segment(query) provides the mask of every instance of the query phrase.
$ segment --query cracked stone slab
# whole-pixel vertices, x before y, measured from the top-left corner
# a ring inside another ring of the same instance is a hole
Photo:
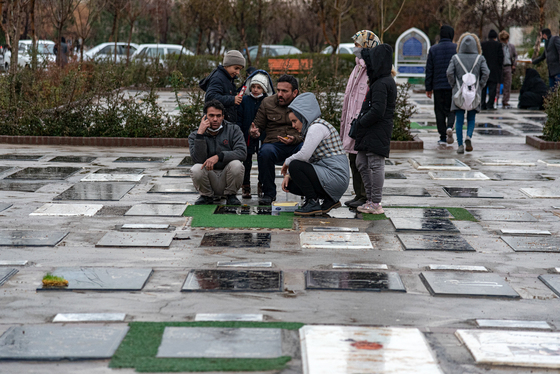
[[[368,234],[364,233],[326,233],[302,232],[300,235],[300,243],[302,248],[307,249],[373,249],[370,239]]]
[[[93,267],[65,267],[56,269],[50,274],[62,277],[68,281],[70,285],[61,288],[45,287],[41,284],[37,291],[62,291],[85,290],[94,290],[101,291],[105,290],[112,291],[140,291],[144,286],[153,272],[152,268],[115,268]]]
[[[126,232],[112,231],[105,234],[103,238],[96,244],[96,247],[145,247],[168,248],[171,244],[176,233],[163,233],[141,232]]]
[[[94,183],[82,182],[74,185],[53,199],[56,200],[83,200],[106,201],[118,201],[127,194],[130,190],[136,186],[136,184],[124,183]]]
[[[420,277],[429,292],[434,296],[468,296],[491,297],[520,298],[519,294],[501,277],[497,274],[491,273],[448,272],[421,272]]]
[[[0,230],[0,246],[49,246],[53,247],[61,241],[69,232],[51,231],[25,230]]]
[[[30,214],[30,216],[86,216],[90,217],[96,214],[99,210],[103,208],[103,204],[63,204],[47,203]]]

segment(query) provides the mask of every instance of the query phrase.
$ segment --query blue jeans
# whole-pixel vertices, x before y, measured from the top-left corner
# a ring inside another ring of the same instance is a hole
[[[258,153],[258,177],[259,181],[262,185],[263,194],[270,197],[274,200],[276,197],[275,170],[275,165],[282,165],[285,159],[298,152],[302,148],[303,143],[296,145],[287,145],[280,142],[275,143],[264,143],[261,147]]]
[[[560,82],[560,74],[553,76],[549,76],[549,86],[551,90],[555,90],[555,86]]]
[[[459,146],[463,145],[463,127],[465,111],[460,109],[455,111],[456,119],[456,129],[457,141]],[[473,133],[475,126],[475,122],[476,110],[472,110],[467,112],[467,137],[472,138]]]

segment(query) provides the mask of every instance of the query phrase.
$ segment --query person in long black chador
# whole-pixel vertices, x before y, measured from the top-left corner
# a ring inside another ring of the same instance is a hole
[[[481,44],[482,54],[490,71],[489,77],[485,87],[483,88],[481,96],[481,110],[491,109],[490,110],[494,109],[497,88],[498,84],[502,83],[503,67],[504,56],[501,42],[497,42],[498,35],[496,31],[492,29],[488,35],[488,40],[482,43]],[[486,93],[488,89],[488,101],[486,101]]]
[[[542,110],[543,109],[544,96],[546,96],[548,91],[548,87],[540,76],[537,70],[528,68],[526,71],[519,97],[518,108],[523,109],[527,109]]]

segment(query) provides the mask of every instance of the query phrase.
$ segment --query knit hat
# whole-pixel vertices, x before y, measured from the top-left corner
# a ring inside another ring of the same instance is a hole
[[[239,66],[245,67],[245,59],[241,53],[242,52],[240,52],[236,50],[230,50],[224,55],[223,64],[224,67],[236,65],[241,65]]]
[[[454,36],[454,30],[451,26],[447,25],[442,25],[440,29],[440,36],[441,38],[445,38],[453,40]]]
[[[377,36],[376,34],[371,31],[367,30],[362,30],[357,32],[354,36],[352,36],[353,41],[358,44],[363,48],[373,48],[380,44],[380,40]]]
[[[256,74],[251,78],[250,83],[249,89],[254,84],[256,84],[262,87],[262,88],[265,93],[269,91],[268,86],[268,78],[263,74]]]
[[[493,29],[489,31],[488,38],[491,39],[496,39],[498,36],[497,32]]]

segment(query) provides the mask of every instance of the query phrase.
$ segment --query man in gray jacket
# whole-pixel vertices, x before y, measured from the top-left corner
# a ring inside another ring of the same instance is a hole
[[[556,84],[560,82],[560,36],[552,36],[551,29],[543,29],[541,32],[542,39],[545,43],[545,50],[543,54],[531,61],[533,64],[537,64],[546,59],[548,67],[549,75],[549,83],[550,89],[555,89]]]
[[[218,100],[212,100],[204,105],[204,115],[198,129],[190,134],[188,139],[191,157],[194,163],[191,172],[194,186],[201,196],[196,200],[195,205],[213,204],[213,196],[226,196],[227,205],[242,205],[236,196],[243,183],[244,167],[242,163],[246,158],[247,150],[243,134],[237,125],[224,120],[225,107]]]

